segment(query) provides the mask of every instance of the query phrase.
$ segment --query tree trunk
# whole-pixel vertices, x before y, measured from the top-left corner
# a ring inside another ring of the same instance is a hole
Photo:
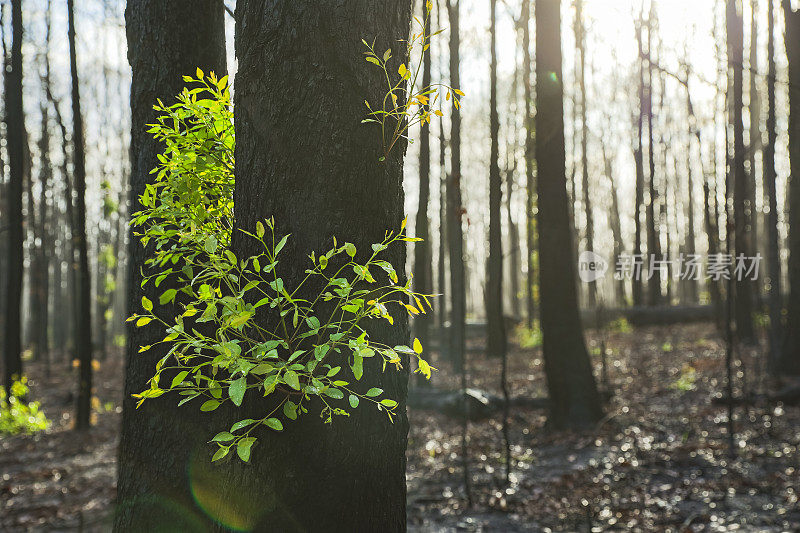
[[[635,229],[633,254],[635,258],[642,258],[642,231],[641,224],[644,189],[643,144],[643,126],[645,110],[644,62],[643,39],[643,15],[640,11],[636,29],[639,69],[639,77],[638,94],[639,106],[637,120],[637,143],[633,151],[635,166],[635,190],[634,223]],[[634,307],[644,305],[644,288],[642,275],[634,275],[632,281],[632,298]]]
[[[733,71],[732,88],[732,112],[731,119],[733,123],[734,149],[732,164],[734,187],[733,201],[734,207],[735,233],[734,238],[736,258],[748,258],[752,257],[751,234],[749,225],[748,208],[750,188],[745,170],[745,152],[742,117],[743,99],[743,16],[737,11],[736,0],[729,0],[726,11],[729,68]],[[736,332],[738,340],[747,343],[754,343],[756,339],[753,324],[753,281],[747,276],[736,276],[734,296]],[[735,258],[734,262],[740,260]]]
[[[536,233],[534,211],[535,200],[534,167],[535,148],[534,144],[533,117],[531,106],[533,95],[532,91],[531,72],[532,61],[530,49],[530,7],[532,0],[523,0],[521,19],[523,33],[522,42],[523,53],[522,60],[522,69],[524,96],[524,113],[525,141],[524,145],[526,200],[526,227],[527,275],[525,292],[526,298],[526,308],[527,328],[532,329],[535,316],[535,301],[534,297],[536,280],[535,269],[536,246],[535,237]]]
[[[614,181],[613,168],[613,164],[611,159],[607,152],[606,144],[605,133],[601,139],[601,149],[604,165],[604,172],[609,184],[609,189],[611,197],[611,206],[610,223],[613,239],[613,253],[615,258],[619,258],[624,251],[624,247],[622,239],[621,220],[617,188]],[[624,276],[615,282],[615,292],[618,306],[623,307],[626,305]]]
[[[21,307],[23,264],[23,235],[22,200],[24,172],[24,124],[22,78],[22,51],[23,29],[21,0],[11,0],[12,23],[12,39],[10,69],[5,72],[5,105],[10,178],[8,188],[8,204],[6,219],[9,226],[9,256],[6,292],[4,370],[4,385],[8,394],[14,378],[20,378],[23,370],[21,356]]]
[[[450,356],[458,373],[462,371],[465,361],[465,337],[464,328],[466,309],[466,276],[464,263],[462,218],[464,213],[462,204],[461,183],[461,118],[459,109],[452,108],[450,140],[451,166],[447,188],[447,225],[450,280],[451,317]],[[459,2],[447,0],[450,23],[450,83],[452,87],[460,87],[460,67]]]
[[[589,188],[589,178],[587,144],[588,134],[585,76],[586,60],[586,52],[585,48],[586,40],[582,14],[583,0],[576,0],[576,19],[575,21],[577,50],[580,56],[579,65],[580,116],[581,130],[581,173],[585,223],[586,250],[594,251],[594,224],[592,210],[591,196]],[[588,299],[586,303],[586,308],[595,308],[597,298],[597,284],[595,280],[588,282]]]
[[[774,0],[768,0],[768,29],[767,44],[768,52],[767,101],[768,110],[766,122],[767,142],[763,149],[763,171],[764,191],[768,204],[767,224],[768,254],[767,258],[769,281],[768,301],[770,322],[769,343],[769,366],[772,371],[776,369],[780,354],[782,331],[782,315],[781,266],[778,221],[775,160],[775,147],[777,138],[775,85],[776,79],[774,32],[775,19],[774,10]]]
[[[446,140],[444,130],[444,120],[439,120],[439,145],[440,149],[439,158],[440,175],[439,182],[439,234],[437,266],[437,292],[439,296],[438,301],[434,304],[437,317],[437,326],[441,334],[448,317],[447,297],[449,296],[447,289],[446,265],[447,247],[447,187],[448,177],[446,169]],[[441,342],[439,349],[440,355],[446,348]]]
[[[779,371],[796,375],[800,374],[800,10],[792,10],[790,0],[783,0],[783,7],[786,24],[785,41],[788,60],[789,98],[789,142],[790,170],[788,199],[789,207],[789,262],[788,275],[790,291],[785,339],[780,361],[778,367]]]
[[[503,294],[502,290],[503,262],[501,217],[502,195],[502,184],[499,165],[499,119],[497,107],[497,64],[496,41],[496,0],[490,0],[490,57],[490,144],[489,207],[489,254],[487,272],[486,314],[487,318],[487,353],[491,356],[502,357],[506,349],[506,337],[503,316]]]
[[[536,0],[536,132],[536,158],[538,175],[537,186],[539,202],[538,220],[540,263],[541,318],[545,367],[551,405],[548,423],[555,428],[591,426],[602,417],[602,409],[584,340],[578,307],[575,264],[572,259],[572,241],[566,185],[563,104],[560,4],[560,0]]]
[[[139,346],[150,344],[164,336],[155,328],[137,328],[129,326],[122,428],[119,452],[118,505],[115,520],[115,531],[144,531],[161,529],[167,524],[178,530],[209,530],[213,524],[204,512],[205,496],[213,496],[213,489],[202,484],[213,479],[205,442],[209,437],[209,419],[192,409],[176,410],[173,399],[160,398],[146,402],[137,410],[131,394],[142,391],[154,370],[156,362],[165,353],[151,350],[139,355]],[[184,88],[183,75],[194,74],[198,67],[206,71],[226,72],[224,9],[219,0],[128,0],[126,11],[129,61],[132,67],[131,104],[131,161],[129,213],[137,211],[139,197],[153,178],[149,171],[157,166],[157,157],[165,148],[147,132],[147,124],[155,122],[154,104],[159,98],[168,104]],[[138,308],[141,296],[141,272],[147,253],[131,230],[128,243],[128,307],[131,311]],[[155,301],[158,294],[153,284],[148,284],[143,294]]]
[[[423,119],[420,129],[419,170],[419,195],[415,226],[416,237],[423,239],[414,249],[414,290],[419,293],[432,294],[432,248],[430,240],[428,209],[430,194],[430,124]],[[415,316],[413,324],[415,337],[419,338],[423,345],[427,345],[430,336],[431,314],[421,314]],[[430,47],[423,55],[422,87],[428,87],[431,83],[431,51]],[[422,1],[425,20],[425,35],[431,35],[431,13],[426,10],[426,3]]]
[[[51,225],[48,219],[49,205],[46,192],[48,190],[52,171],[49,154],[50,148],[48,105],[41,104],[41,131],[39,145],[39,178],[41,189],[38,218],[39,230],[39,243],[36,250],[35,273],[36,282],[31,287],[36,297],[36,311],[37,319],[35,332],[37,356],[44,360],[46,368],[46,375],[50,375],[50,359],[48,310],[49,292],[49,280]]]
[[[751,14],[750,37],[748,61],[750,69],[748,74],[749,84],[749,101],[748,105],[749,119],[749,143],[747,150],[749,165],[748,180],[748,191],[746,211],[751,237],[751,251],[753,255],[760,250],[760,244],[763,238],[759,233],[759,215],[756,202],[756,153],[762,146],[762,142],[760,126],[760,98],[758,92],[757,78],[759,74],[758,57],[758,25],[757,18],[758,0],[751,0]],[[764,276],[760,276],[750,284],[757,308]]]
[[[384,82],[381,71],[363,62],[360,40],[377,38],[376,47],[389,47],[408,36],[412,2],[405,0],[373,0],[346,5],[334,0],[319,0],[310,8],[306,3],[282,0],[269,3],[240,0],[236,12],[236,52],[240,63],[236,82],[235,121],[237,129],[235,211],[236,227],[253,232],[257,221],[274,216],[278,233],[293,236],[282,252],[283,281],[293,287],[304,278],[310,252],[330,247],[333,235],[353,243],[358,250],[370,250],[370,244],[381,241],[386,230],[399,228],[403,217],[402,169],[405,146],[397,145],[382,163],[380,131],[360,124],[364,116],[363,100],[374,101],[383,98]],[[376,383],[399,403],[397,419],[391,424],[381,412],[362,407],[327,426],[314,412],[287,424],[283,432],[262,434],[263,444],[254,449],[250,466],[240,462],[224,463],[212,469],[220,482],[218,493],[223,505],[258,504],[238,516],[256,530],[295,531],[401,531],[405,529],[405,458],[408,424],[405,407],[408,373],[382,370],[374,358],[364,371],[364,378]],[[385,323],[369,327],[372,338],[391,345],[408,342],[407,320],[398,318],[394,328]],[[232,247],[239,258],[257,253],[252,240],[235,230]],[[404,247],[387,250],[387,260],[401,268],[405,260]],[[242,406],[243,413],[263,413],[264,402],[253,402]],[[404,54],[396,53],[389,72],[396,72]],[[313,113],[296,113],[300,107],[312,109]],[[309,506],[309,495],[319,495]],[[249,487],[243,499],[242,486]]]
[[[70,60],[73,125],[74,170],[76,199],[76,214],[75,237],[78,259],[78,321],[76,345],[80,368],[76,412],[76,430],[87,430],[90,426],[92,383],[92,334],[91,311],[91,283],[89,270],[86,225],[86,206],[85,202],[86,190],[85,149],[76,56],[74,0],[68,0],[68,31]]]
[[[687,104],[687,122],[688,122],[686,147],[687,149],[686,157],[687,189],[687,230],[685,242],[685,248],[688,255],[696,255],[695,222],[694,180],[692,169],[691,147],[694,130],[698,131],[691,101],[689,86],[689,80],[690,72],[687,65],[686,82]],[[696,280],[691,279],[686,280],[687,298],[689,303],[693,304],[697,303],[698,295],[698,284]],[[699,156],[702,160],[702,151],[700,148],[698,139]]]
[[[648,293],[648,304],[654,306],[661,304],[662,300],[661,285],[661,273],[659,269],[651,267],[653,261],[660,261],[662,257],[659,233],[656,217],[656,208],[659,203],[659,193],[656,184],[654,134],[653,91],[653,29],[654,3],[651,3],[647,23],[647,88],[645,92],[645,111],[647,116],[648,132],[648,153],[649,173],[648,177],[649,197],[646,207],[647,245],[648,261],[652,274],[647,283]]]

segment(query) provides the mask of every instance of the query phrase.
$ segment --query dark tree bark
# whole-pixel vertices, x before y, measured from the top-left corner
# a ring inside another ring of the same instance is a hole
[[[610,223],[613,239],[613,253],[615,258],[620,257],[624,250],[622,238],[621,220],[617,188],[614,181],[613,164],[606,147],[605,134],[602,135],[601,142],[601,149],[604,165],[604,173],[609,183],[609,187],[611,198],[611,206]],[[615,282],[615,292],[618,306],[624,307],[626,305],[625,290],[625,280],[622,278]]]
[[[486,305],[487,327],[487,353],[491,356],[502,357],[506,350],[506,336],[503,317],[503,260],[501,219],[502,195],[502,183],[499,165],[499,119],[497,107],[497,63],[496,40],[496,0],[491,0],[490,5],[490,127],[490,164],[489,187],[489,255],[487,267]]]
[[[461,181],[461,120],[460,109],[452,108],[450,145],[451,151],[451,169],[447,185],[447,226],[451,300],[450,357],[460,377],[460,386],[462,395],[466,393],[467,378],[465,321],[466,305],[467,279],[464,262],[462,217],[465,211],[462,204]],[[458,88],[460,84],[460,0],[446,0],[450,24],[449,53],[449,66],[451,87]],[[465,493],[468,507],[472,504],[471,487],[471,480],[468,467],[468,421],[466,415],[462,418],[461,435],[461,458]]]
[[[662,256],[656,210],[659,203],[659,193],[656,183],[655,150],[654,141],[653,86],[653,35],[654,11],[655,7],[653,2],[650,7],[647,23],[647,52],[646,56],[647,70],[647,88],[645,92],[645,111],[647,118],[648,130],[648,185],[649,197],[646,207],[647,243],[648,261],[661,260]],[[661,282],[661,273],[659,269],[653,268],[652,275],[647,283],[648,293],[648,305],[656,306],[662,303]]]
[[[578,306],[567,195],[566,188],[561,44],[560,35],[560,0],[536,0],[536,132],[536,158],[538,175],[537,186],[539,202],[538,220],[540,263],[541,319],[543,338],[543,351],[548,388],[551,404],[548,422],[554,428],[591,426],[602,417],[602,409],[584,340]]]
[[[756,153],[762,146],[762,140],[760,126],[760,99],[758,91],[758,79],[759,74],[758,65],[758,0],[751,0],[751,17],[748,61],[749,67],[748,77],[749,83],[749,101],[748,105],[749,121],[749,134],[747,152],[749,167],[747,175],[748,192],[745,211],[750,229],[751,252],[754,254],[760,251],[762,239],[760,234],[759,217],[756,201]],[[758,306],[758,298],[762,291],[764,276],[760,276],[750,284],[755,301],[753,305]]]
[[[23,37],[22,0],[11,0],[11,12],[12,38],[10,68],[5,74],[5,107],[10,177],[9,181],[6,218],[9,228],[9,254],[6,293],[6,305],[4,365],[4,386],[9,393],[14,377],[20,378],[23,370],[21,356],[21,306],[23,267],[23,229],[22,200],[24,173],[25,140],[22,81],[22,41]]]
[[[782,315],[781,266],[778,224],[775,158],[775,149],[777,136],[775,99],[776,69],[774,35],[775,27],[774,0],[768,0],[768,28],[767,45],[768,65],[767,88],[767,104],[768,108],[766,122],[767,142],[763,147],[763,170],[764,192],[768,206],[767,223],[767,241],[768,255],[767,259],[769,280],[768,304],[770,321],[769,340],[769,366],[772,371],[776,369],[780,354],[782,333]]]
[[[582,14],[583,8],[583,0],[577,0],[575,20],[577,51],[580,57],[578,65],[579,73],[578,79],[580,98],[580,116],[581,134],[580,139],[581,161],[581,176],[585,225],[586,250],[594,251],[594,224],[591,197],[589,186],[588,155],[587,151],[588,135],[585,77],[586,61],[586,40]],[[588,298],[585,307],[592,308],[596,307],[597,293],[597,281],[590,281],[588,285]]]
[[[782,4],[786,23],[785,42],[789,67],[788,71],[789,87],[789,154],[790,158],[789,197],[789,258],[788,275],[790,293],[784,343],[778,367],[779,371],[796,375],[800,374],[800,9],[792,10],[790,0],[783,0]]]
[[[410,0],[374,0],[344,5],[339,1],[323,0],[309,4],[287,0],[269,2],[240,0],[236,12],[236,51],[239,61],[235,97],[235,122],[237,127],[235,210],[237,228],[253,231],[257,221],[274,216],[278,233],[293,236],[282,252],[282,277],[287,286],[295,286],[305,275],[309,253],[330,248],[333,236],[354,243],[362,256],[371,252],[369,244],[381,241],[386,230],[399,228],[403,215],[402,165],[405,147],[398,144],[382,163],[380,130],[359,124],[364,117],[363,100],[382,100],[385,85],[381,71],[363,62],[361,39],[376,39],[379,47],[389,47],[408,36],[411,7]],[[381,371],[380,362],[372,358],[363,375],[399,402],[398,415],[393,424],[379,411],[362,407],[326,426],[314,412],[287,424],[283,432],[261,434],[262,444],[254,449],[250,466],[238,462],[224,463],[212,469],[220,481],[219,496],[227,504],[243,506],[242,486],[249,487],[243,502],[255,502],[257,506],[238,515],[255,529],[265,531],[403,531],[405,527],[405,454],[408,426],[405,406],[408,374],[404,371]],[[384,323],[370,327],[371,337],[393,346],[408,341],[407,320],[398,318],[393,328]],[[232,245],[238,257],[246,257],[257,251],[252,240],[235,230]],[[399,246],[387,251],[387,260],[402,269],[406,251]],[[265,402],[246,401],[241,412],[263,413]],[[389,72],[395,72],[403,57],[397,52]],[[269,317],[261,317],[268,328]],[[296,113],[302,107],[311,112]]]
[[[50,148],[48,106],[44,103],[40,106],[41,114],[41,129],[39,143],[39,179],[41,190],[38,207],[38,232],[39,241],[36,247],[36,253],[31,274],[32,281],[31,286],[35,298],[34,315],[36,321],[33,335],[35,339],[36,357],[45,361],[46,375],[50,374],[49,326],[48,320],[50,246],[50,224],[48,219],[49,205],[46,192],[48,190],[52,171],[49,154]]]
[[[447,187],[447,227],[450,282],[451,316],[450,357],[457,371],[461,372],[465,363],[465,335],[464,328],[466,309],[466,278],[463,247],[463,228],[462,224],[463,210],[461,188],[461,115],[458,109],[452,108],[450,143],[451,166]],[[460,84],[460,48],[459,1],[447,0],[447,4],[450,22],[450,82],[452,87],[458,88]]]
[[[641,257],[642,251],[642,230],[641,225],[644,188],[643,145],[643,127],[645,108],[644,61],[645,61],[643,45],[643,15],[640,11],[636,29],[639,69],[639,79],[638,94],[639,106],[637,119],[636,146],[633,150],[636,175],[635,179],[634,220],[635,231],[634,240],[634,256]],[[639,275],[632,278],[632,298],[634,306],[641,306],[644,302],[644,292],[643,277]]]
[[[694,183],[692,161],[691,155],[692,151],[692,138],[695,133],[699,134],[693,109],[689,87],[690,70],[688,60],[686,63],[686,83],[685,83],[687,103],[687,110],[686,165],[687,209],[686,213],[687,223],[687,231],[685,239],[685,249],[687,254],[692,255],[696,254],[695,225],[695,214]],[[698,294],[698,283],[694,280],[686,280],[686,293],[689,303],[693,304],[697,302]],[[702,150],[698,152],[702,161]],[[698,148],[700,144],[698,138]]]
[[[751,230],[749,223],[748,208],[750,188],[745,170],[745,152],[742,115],[743,103],[743,16],[738,11],[735,0],[728,0],[726,12],[728,53],[729,67],[732,71],[731,120],[733,124],[733,151],[732,167],[734,187],[733,196],[735,231],[734,240],[736,257],[752,257]],[[755,343],[755,334],[753,323],[753,283],[749,276],[737,276],[735,283],[735,292],[734,297],[736,333],[738,340],[747,343]]]
[[[439,185],[439,234],[437,268],[437,292],[439,296],[438,301],[435,305],[437,320],[437,327],[441,333],[444,329],[448,316],[447,299],[449,295],[447,289],[446,263],[447,249],[447,187],[448,177],[446,167],[446,149],[447,143],[444,131],[444,120],[439,120],[439,159],[440,174]],[[440,336],[440,354],[446,350],[443,340]]]
[[[426,121],[422,121],[420,129],[419,172],[419,195],[415,226],[415,235],[423,240],[414,247],[414,287],[416,292],[427,294],[432,293],[432,248],[430,240],[428,209],[430,194],[430,124]],[[413,324],[415,336],[422,342],[423,346],[427,345],[430,336],[431,314],[420,314],[415,317]],[[422,87],[428,87],[431,83],[431,49],[429,48],[423,55]],[[426,2],[422,2],[425,19],[425,32],[428,36],[431,32],[431,13],[426,12]]]
[[[49,104],[53,107],[54,117],[60,133],[60,142],[62,158],[60,169],[64,182],[64,197],[65,209],[64,214],[66,219],[65,234],[68,238],[64,244],[65,257],[67,258],[67,288],[69,308],[68,316],[69,326],[69,346],[74,350],[77,343],[79,318],[78,317],[78,302],[77,257],[76,235],[73,190],[69,170],[69,163],[72,158],[69,152],[68,134],[66,124],[60,111],[60,102],[53,97],[49,81],[44,85]],[[64,356],[70,364],[72,360],[65,344],[64,349]]]
[[[36,281],[32,285],[31,289],[35,292],[37,321],[35,330],[37,355],[44,359],[46,376],[49,377],[51,368],[51,358],[49,340],[49,311],[48,307],[50,282],[49,277],[49,268],[51,262],[54,238],[51,221],[48,217],[50,211],[47,192],[50,185],[52,174],[50,155],[49,108],[46,98],[40,105],[41,115],[41,127],[39,143],[39,178],[41,189],[39,204],[39,232],[40,239],[37,249],[35,268]],[[46,31],[44,56],[45,70],[42,84],[49,85],[50,71],[49,54],[50,50],[51,6],[48,0],[45,19]]]
[[[202,505],[208,500],[195,500],[193,491],[200,496],[204,488],[201,482],[215,479],[209,470],[206,443],[209,437],[209,421],[193,408],[176,409],[174,399],[160,398],[146,402],[137,410],[131,394],[141,392],[163,353],[153,350],[139,354],[139,346],[151,344],[164,336],[155,328],[137,328],[129,326],[122,428],[119,452],[118,503],[115,524],[115,531],[139,531],[158,530],[168,524],[177,530],[206,530],[212,528],[211,520],[204,514]],[[126,9],[128,56],[133,76],[131,88],[131,163],[129,212],[137,211],[139,198],[153,178],[149,171],[157,166],[157,155],[165,148],[147,133],[147,124],[155,122],[154,104],[158,98],[171,103],[185,85],[182,75],[193,75],[198,67],[207,72],[213,71],[223,75],[226,71],[224,20],[225,14],[222,3],[217,0],[129,0]],[[158,294],[151,283],[144,292],[140,289],[141,272],[147,253],[131,230],[128,245],[128,307],[131,313],[139,307],[142,294],[155,301]]]
[[[76,412],[76,430],[87,430],[90,426],[92,383],[92,334],[91,311],[91,284],[88,260],[88,250],[86,234],[86,206],[85,202],[86,184],[84,135],[76,57],[74,0],[67,0],[68,10],[68,29],[71,81],[71,89],[73,124],[73,143],[74,155],[73,159],[76,197],[75,211],[76,219],[74,239],[76,243],[78,262],[78,302],[76,351],[80,366]]]
[[[523,54],[522,58],[523,66],[522,70],[524,95],[524,111],[525,141],[524,145],[526,200],[526,225],[527,277],[525,290],[527,327],[532,330],[535,316],[535,298],[534,300],[536,277],[535,267],[536,243],[535,239],[536,233],[534,211],[536,200],[535,196],[534,169],[535,148],[534,143],[534,120],[531,105],[533,97],[531,74],[532,60],[530,49],[530,10],[532,0],[523,0],[521,19],[523,33],[522,42]]]

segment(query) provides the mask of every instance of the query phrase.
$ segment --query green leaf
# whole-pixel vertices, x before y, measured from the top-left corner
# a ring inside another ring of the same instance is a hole
[[[242,402],[247,386],[246,376],[242,376],[236,380],[231,383],[228,390],[229,396],[234,404],[237,406],[241,406]]]
[[[248,437],[239,441],[237,445],[237,453],[241,460],[245,462],[249,461],[252,446],[256,439],[253,437]]]
[[[151,312],[153,308],[153,304],[152,303],[147,297],[143,296],[142,297],[141,302],[143,307],[146,311]]]
[[[271,394],[275,389],[279,380],[279,375],[275,374],[271,376],[268,376],[264,381],[264,396]]]
[[[189,373],[189,371],[181,371],[174,377],[171,384],[171,388],[174,388],[181,383],[182,383]]]
[[[283,378],[287,385],[291,387],[296,390],[300,390],[300,385],[299,378],[296,372],[291,370],[287,370],[284,375]]]
[[[354,353],[354,361],[352,367],[351,367],[356,380],[360,380],[363,374],[363,358],[359,353]]]
[[[177,293],[177,289],[167,289],[159,298],[159,304],[164,305],[174,300]]]
[[[202,404],[200,409],[204,412],[209,412],[214,410],[219,406],[221,402],[217,400],[208,400]]]
[[[216,238],[211,234],[206,240],[204,246],[205,251],[210,254],[214,254],[217,250],[218,246],[218,242]]]
[[[275,418],[269,418],[263,423],[267,426],[274,430],[279,431],[283,430],[283,425],[279,419]]]
[[[346,242],[344,246],[346,252],[351,258],[355,257],[356,253],[356,247],[352,243]]]
[[[256,233],[259,238],[263,238],[265,231],[265,229],[261,221],[256,222]]]
[[[150,323],[153,319],[149,317],[141,317],[136,321],[136,325],[137,327],[141,327]]]
[[[231,433],[224,431],[219,433],[212,438],[212,442],[226,442],[234,439],[234,437]]]
[[[222,447],[213,455],[212,460],[212,462],[218,461],[224,457],[229,453],[230,449],[229,447]]]
[[[367,397],[374,397],[378,396],[383,393],[383,389],[375,387],[374,387],[370,389],[369,389],[366,394]]]
[[[274,251],[274,255],[277,256],[278,254],[282,249],[285,245],[289,237],[289,233],[282,238],[276,246]]]
[[[350,394],[348,399],[350,404],[352,408],[357,408],[359,404],[359,399],[356,395]]]
[[[232,425],[231,430],[229,431],[233,432],[237,431],[255,422],[255,420],[251,419],[244,419],[240,421],[239,421]]]
[[[391,399],[386,399],[380,400],[380,404],[385,406],[391,408],[395,407],[397,404],[397,402]]]
[[[345,396],[341,390],[334,388],[329,388],[324,391],[324,395],[325,394],[330,397],[336,399],[341,399]]]

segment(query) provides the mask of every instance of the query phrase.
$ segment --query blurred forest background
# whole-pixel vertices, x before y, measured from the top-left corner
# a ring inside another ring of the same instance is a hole
[[[564,246],[571,267],[555,273],[556,286],[574,284],[581,319],[567,325],[571,298],[544,297],[540,269],[547,260],[541,244],[540,208],[559,203],[537,183],[537,166],[547,155],[537,146],[537,61],[548,52],[539,50],[535,6],[528,0],[436,0],[432,3],[431,27],[446,30],[434,39],[425,62],[428,79],[448,81],[465,93],[460,111],[449,107],[427,127],[414,127],[403,165],[408,234],[425,238],[424,244],[409,248],[407,267],[418,291],[441,294],[430,314],[414,318],[412,334],[430,348],[438,371],[428,385],[412,377],[408,479],[409,525],[425,530],[459,527],[476,530],[756,527],[778,531],[800,528],[797,503],[800,383],[800,185],[791,186],[790,131],[797,151],[800,8],[788,0],[566,0],[559,3],[565,181],[570,237],[543,246]],[[131,71],[127,55],[124,2],[117,0],[2,0],[3,125],[0,127],[0,316],[5,387],[11,389],[12,376],[27,376],[27,401],[35,401],[51,423],[43,433],[0,437],[0,529],[105,527],[114,495],[125,355],[131,213]],[[618,257],[642,254],[650,260],[700,256],[703,268],[697,279],[682,279],[675,266],[641,280],[614,277]],[[711,279],[704,268],[713,253],[761,257],[756,279]],[[592,249],[608,262],[608,273],[592,283],[578,280],[579,253]],[[586,347],[571,359],[565,343],[547,353],[546,317],[559,322],[551,331]],[[233,46],[235,1],[228,1],[223,13],[232,81],[238,69]],[[553,397],[559,383],[596,392],[575,405],[575,399]],[[577,434],[545,433],[545,418],[553,429],[577,429]],[[75,441],[72,427],[95,427]],[[414,2],[414,13],[424,17],[424,2]]]

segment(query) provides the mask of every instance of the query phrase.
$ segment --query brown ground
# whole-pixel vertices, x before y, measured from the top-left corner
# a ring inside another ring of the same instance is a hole
[[[512,412],[511,433],[513,464],[511,487],[502,487],[504,466],[499,417],[470,424],[468,454],[474,504],[467,510],[464,496],[459,421],[438,413],[412,411],[408,454],[409,528],[414,531],[733,531],[800,531],[800,508],[797,501],[800,488],[800,408],[759,401],[736,407],[736,458],[729,458],[726,431],[726,407],[711,401],[724,387],[724,351],[710,325],[638,328],[628,333],[613,332],[606,335],[610,388],[616,393],[607,407],[608,416],[594,433],[581,435],[545,432],[543,411],[516,409]],[[0,438],[0,531],[47,530],[105,530],[113,500],[122,367],[117,357],[100,364],[96,427],[83,436],[70,430],[74,371],[60,362],[50,379],[42,379],[42,366],[30,364],[31,397],[40,399],[53,426],[46,434]],[[544,396],[541,352],[514,347],[510,359],[510,385],[513,396]],[[771,386],[760,367],[761,351],[743,353],[744,365],[737,364],[737,394],[769,392]],[[470,354],[470,385],[498,393],[500,362]],[[443,363],[433,382],[439,388],[455,388],[458,380]],[[600,336],[593,332],[589,336],[594,353],[599,354]]]

